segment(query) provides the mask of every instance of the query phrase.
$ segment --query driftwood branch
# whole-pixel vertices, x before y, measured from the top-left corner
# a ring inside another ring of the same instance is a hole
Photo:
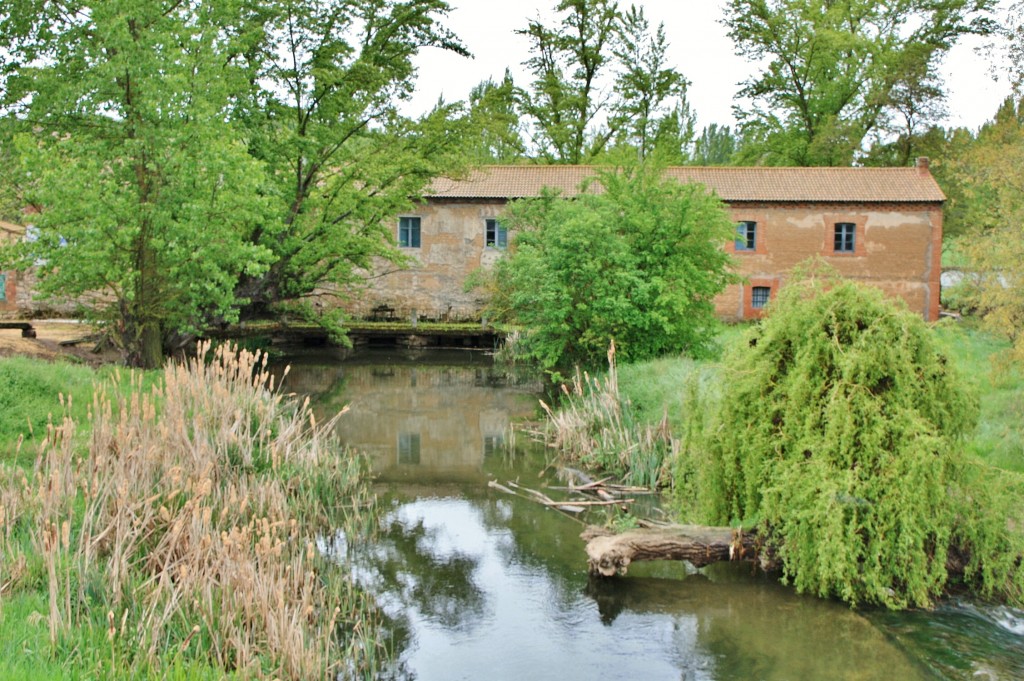
[[[618,534],[602,528],[590,527],[580,536],[587,542],[586,549],[590,574],[608,577],[625,574],[631,562],[655,560],[684,560],[699,568],[716,562],[737,560],[758,561],[767,570],[774,566],[773,556],[757,535],[731,528],[685,525],[671,525],[657,528],[633,530]]]
[[[581,495],[585,493],[595,495],[599,499],[573,499],[555,500],[540,491],[521,486],[510,480],[505,486],[494,479],[488,482],[489,487],[514,496],[532,501],[568,514],[578,514],[591,507],[601,507],[616,506],[626,510],[629,504],[635,502],[634,498],[620,498],[614,494],[606,491],[603,486],[604,481],[590,482],[588,489],[576,488],[570,488],[573,493]]]

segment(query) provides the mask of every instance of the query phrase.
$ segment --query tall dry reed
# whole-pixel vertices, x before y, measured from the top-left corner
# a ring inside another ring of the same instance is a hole
[[[672,437],[666,416],[656,425],[642,423],[635,418],[629,401],[619,393],[614,341],[608,351],[608,371],[604,379],[576,370],[572,382],[561,386],[562,398],[556,409],[541,401],[541,405],[547,416],[546,437],[550,445],[559,451],[564,461],[590,469],[605,471],[619,476],[628,484],[657,487],[662,479],[665,467],[678,445]]]
[[[14,588],[26,571],[27,561],[24,550],[16,536],[17,529],[34,517],[34,492],[24,471],[19,468],[0,463],[0,617],[3,617],[3,605],[5,596]],[[18,444],[19,450],[21,445],[20,440]]]
[[[162,385],[145,392],[138,375],[117,376],[112,385],[96,390],[90,412],[92,426],[87,454],[80,456],[71,419],[51,427],[37,465],[36,497],[39,508],[34,541],[44,558],[50,596],[48,617],[52,640],[58,644],[72,627],[102,626],[110,643],[109,666],[122,661],[158,668],[177,659],[198,660],[245,677],[303,679],[332,677],[341,671],[353,676],[375,665],[380,650],[373,635],[376,615],[371,602],[349,583],[339,567],[321,571],[324,562],[314,548],[315,522],[330,514],[323,502],[340,498],[354,515],[371,503],[357,457],[339,447],[333,435],[335,421],[317,424],[307,403],[296,404],[276,388],[264,355],[203,345],[195,359],[165,367]]]

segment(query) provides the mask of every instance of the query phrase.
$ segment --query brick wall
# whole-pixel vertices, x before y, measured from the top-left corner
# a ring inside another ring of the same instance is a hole
[[[844,276],[880,288],[888,295],[904,299],[910,308],[930,321],[938,318],[938,309],[941,244],[941,206],[934,204],[798,204],[794,205],[734,204],[729,209],[734,220],[757,220],[757,251],[733,251],[738,270],[748,281],[741,285],[731,286],[716,299],[716,308],[722,319],[737,320],[760,316],[748,306],[751,288],[755,286],[771,286],[774,293],[785,281],[793,267],[809,257],[817,255]],[[839,222],[852,224],[856,228],[853,253],[834,252],[834,225]]]

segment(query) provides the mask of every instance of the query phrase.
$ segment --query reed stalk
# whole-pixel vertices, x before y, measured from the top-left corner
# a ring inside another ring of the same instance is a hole
[[[345,632],[374,631],[374,604],[352,584],[341,566],[328,566],[312,546],[319,524],[340,517],[324,506],[329,500],[343,500],[343,519],[363,518],[372,502],[358,457],[337,444],[334,419],[317,424],[307,401],[298,405],[275,386],[264,355],[204,344],[196,358],[164,368],[162,383],[145,392],[139,374],[116,375],[111,383],[95,391],[89,414],[91,422],[87,453],[81,455],[73,419],[52,426],[38,456],[35,486],[34,540],[45,561],[51,639],[56,647],[75,626],[106,628],[110,651],[95,663],[119,674],[127,656],[135,664],[158,670],[172,659],[198,661],[246,678],[308,679],[334,677],[339,671],[353,676],[373,665],[382,650],[375,640]],[[113,612],[123,613],[118,627]]]
[[[655,425],[642,423],[635,415],[629,400],[620,394],[614,341],[608,351],[608,370],[603,378],[576,369],[572,381],[561,385],[562,396],[557,408],[540,401],[547,417],[546,437],[550,445],[558,451],[565,462],[618,475],[628,484],[656,488],[662,481],[666,461],[672,459],[679,445],[671,434],[666,415]]]

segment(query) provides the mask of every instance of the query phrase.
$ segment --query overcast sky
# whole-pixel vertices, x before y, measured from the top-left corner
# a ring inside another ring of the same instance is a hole
[[[421,113],[429,109],[442,96],[448,101],[466,99],[471,88],[486,78],[500,79],[508,65],[517,84],[524,86],[530,81],[521,63],[530,53],[526,38],[515,34],[515,30],[526,27],[528,19],[540,16],[550,21],[555,0],[450,0],[453,10],[445,23],[460,38],[474,56],[471,60],[434,49],[424,50],[418,60],[419,74],[417,93],[405,110],[409,113]],[[642,5],[653,28],[664,21],[671,64],[690,81],[689,100],[698,117],[698,129],[710,123],[733,124],[732,108],[738,84],[754,74],[754,67],[734,53],[733,45],[719,21],[723,15],[724,0],[639,0],[635,4]],[[988,73],[988,64],[973,51],[981,42],[970,37],[952,51],[940,69],[947,83],[949,116],[945,124],[976,128],[994,115],[997,107],[1010,90],[1006,82],[994,82]],[[627,7],[631,0],[620,0],[620,6]]]

